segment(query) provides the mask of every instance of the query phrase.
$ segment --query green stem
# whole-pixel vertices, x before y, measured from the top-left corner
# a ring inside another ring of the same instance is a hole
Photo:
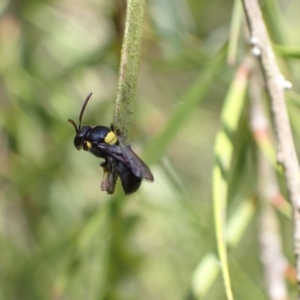
[[[118,84],[113,121],[114,126],[118,128],[127,139],[128,134],[133,121],[134,107],[136,96],[136,91],[141,51],[142,29],[143,25],[144,7],[145,5],[144,0],[127,0],[127,6],[126,19],[124,37],[122,47]]]

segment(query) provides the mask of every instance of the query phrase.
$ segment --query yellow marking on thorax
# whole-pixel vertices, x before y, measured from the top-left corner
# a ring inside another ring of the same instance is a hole
[[[109,131],[104,140],[104,142],[111,145],[115,145],[117,142],[117,138],[116,134],[112,131]]]
[[[91,142],[87,141],[86,140],[86,145],[88,149],[92,148],[92,146]]]

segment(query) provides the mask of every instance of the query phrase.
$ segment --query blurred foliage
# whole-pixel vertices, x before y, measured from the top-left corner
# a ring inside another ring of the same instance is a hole
[[[1,0],[0,5],[0,119],[1,129],[0,152],[0,265],[0,299],[193,299],[192,286],[194,272],[199,262],[216,249],[214,229],[211,185],[215,137],[221,125],[220,117],[224,99],[234,78],[236,66],[226,65],[227,44],[231,31],[233,2],[219,0],[205,1],[157,0],[147,1],[135,118],[130,137],[132,146],[150,165],[155,177],[154,184],[144,183],[137,193],[124,197],[119,184],[117,194],[109,197],[100,191],[102,171],[96,158],[83,152],[77,152],[73,145],[74,129],[67,122],[68,118],[77,119],[84,98],[92,90],[93,95],[84,117],[84,123],[109,125],[112,120],[126,7],[122,0],[107,1]],[[277,51],[279,62],[286,77],[293,82],[294,90],[287,95],[296,146],[300,151],[299,109],[300,105],[299,38],[299,0],[282,1],[264,0],[262,4],[263,12]],[[234,291],[238,299],[267,299],[260,262],[257,238],[257,209],[251,215],[239,242],[230,250],[229,263]],[[248,128],[247,104],[243,109],[234,142],[234,154],[229,184],[228,217],[239,211],[241,200],[245,201],[256,192],[255,144]],[[290,219],[280,215],[284,252],[289,262],[293,264]],[[215,278],[208,286],[206,296],[200,299],[225,299],[221,274],[214,273]],[[242,28],[236,59],[238,65],[249,51]],[[292,282],[290,288],[292,296],[295,288]],[[283,181],[279,172],[279,178],[284,191]]]

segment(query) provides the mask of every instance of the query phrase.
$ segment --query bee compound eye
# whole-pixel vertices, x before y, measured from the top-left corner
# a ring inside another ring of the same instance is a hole
[[[112,131],[108,132],[104,139],[104,142],[111,145],[115,145],[117,142],[117,138],[116,134]]]
[[[81,150],[83,146],[82,143],[81,138],[77,135],[79,134],[77,134],[74,139],[74,146],[75,146],[77,150]]]

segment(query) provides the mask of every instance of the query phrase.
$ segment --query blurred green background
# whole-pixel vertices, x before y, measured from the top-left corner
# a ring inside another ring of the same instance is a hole
[[[191,288],[193,275],[197,265],[205,255],[216,250],[211,192],[211,179],[214,156],[214,140],[220,125],[220,115],[224,98],[233,79],[236,66],[226,64],[227,45],[231,32],[233,2],[220,0],[203,1],[195,0],[151,0],[146,3],[142,51],[135,116],[130,138],[133,149],[148,163],[155,177],[154,184],[144,183],[137,193],[124,197],[119,184],[117,195],[109,196],[99,190],[102,171],[96,158],[84,152],[79,152],[73,147],[74,129],[67,121],[68,117],[77,121],[82,102],[91,90],[93,95],[84,115],[84,123],[92,125],[110,125],[113,114],[125,14],[124,1],[90,0],[61,1],[21,0],[0,0],[0,129],[0,299],[193,299]],[[267,299],[262,268],[260,264],[256,221],[259,214],[254,214],[240,242],[230,253],[230,265],[234,291],[239,299]],[[256,170],[253,163],[254,143],[248,128],[248,116],[246,107],[236,141],[235,171],[230,188],[232,199],[229,204],[229,215],[243,197],[248,197],[255,189]],[[300,37],[298,33],[300,4],[299,0],[274,1],[264,0],[261,5],[274,44],[300,46]],[[286,76],[294,85],[289,101],[297,149],[300,145],[299,106],[300,75],[298,58],[300,53],[298,48],[278,47],[278,55]],[[279,214],[286,258],[293,265],[290,219]],[[221,275],[211,285],[203,299],[225,299]],[[249,51],[245,36],[246,29],[242,27],[236,59],[238,64]]]

